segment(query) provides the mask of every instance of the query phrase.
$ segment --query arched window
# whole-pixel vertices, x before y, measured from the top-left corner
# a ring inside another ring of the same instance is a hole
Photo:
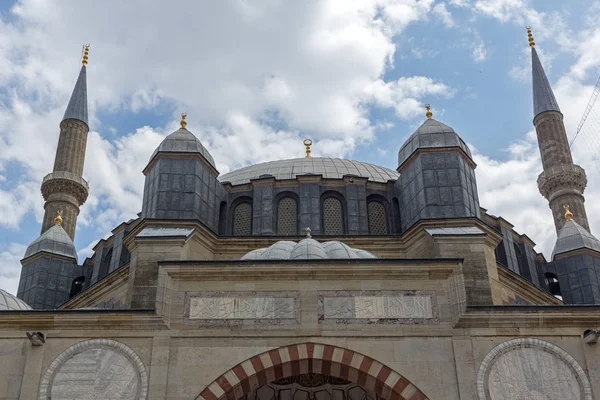
[[[546,272],[544,275],[547,286],[550,293],[555,296],[562,296],[561,294],[560,285],[557,277],[555,273]]]
[[[281,199],[278,204],[277,217],[277,231],[279,235],[297,235],[297,203],[295,199],[288,196]]]
[[[370,201],[368,204],[368,212],[369,230],[370,234],[375,235],[384,235],[388,234],[388,228],[387,215],[385,207],[381,202],[377,201]]]
[[[395,225],[394,232],[395,233],[401,233],[402,228],[401,226],[400,209],[399,202],[397,198],[393,198],[393,203],[392,201],[393,208],[392,212],[394,224]]]
[[[113,252],[113,248],[111,247],[108,251],[102,258],[99,268],[98,276],[97,277],[97,281],[99,281],[107,275],[108,275],[112,258]]]
[[[221,235],[225,235],[226,234],[226,230],[227,208],[227,203],[224,201],[220,203],[218,228],[220,236]]]
[[[327,197],[323,202],[323,231],[325,235],[339,235],[344,233],[344,225],[342,207],[342,203],[338,198],[334,197]]]
[[[78,294],[78,293],[82,291],[84,282],[85,282],[85,278],[84,276],[80,276],[80,277],[74,279],[72,283],[69,298],[71,298]]]
[[[234,210],[233,223],[233,236],[248,236],[252,234],[252,207],[251,203],[247,202],[242,202],[237,205]]]

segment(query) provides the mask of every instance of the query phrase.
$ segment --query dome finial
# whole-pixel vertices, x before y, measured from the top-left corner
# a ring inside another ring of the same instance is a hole
[[[310,227],[308,227],[305,229],[306,233],[306,238],[312,238],[311,231]]]
[[[535,47],[535,44],[533,36],[531,30],[531,26],[527,26],[526,28],[528,33],[528,36],[529,46],[533,48]]]
[[[431,108],[430,104],[425,104],[426,111],[426,115],[427,119],[432,119],[433,113],[431,112]]]
[[[311,158],[311,150],[310,148],[313,143],[311,139],[305,139],[303,142],[306,148],[306,158]]]
[[[86,66],[88,62],[89,50],[90,45],[89,44],[85,44],[87,45],[84,45],[84,49],[83,53],[82,64],[84,66]]]
[[[571,221],[573,217],[573,213],[569,210],[569,206],[570,205],[566,204],[562,207],[565,209],[565,218],[567,221]]]
[[[186,119],[187,115],[185,112],[181,114],[181,118],[182,117],[180,122],[181,126],[181,128],[186,129],[187,123]]]
[[[62,210],[58,210],[57,213],[57,215],[55,219],[55,224],[57,225],[61,225],[62,223],[62,216],[63,212]]]

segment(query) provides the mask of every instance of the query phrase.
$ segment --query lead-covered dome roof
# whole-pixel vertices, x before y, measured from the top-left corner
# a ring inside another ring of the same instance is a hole
[[[216,166],[213,158],[206,148],[202,144],[198,138],[185,128],[180,128],[180,129],[168,135],[156,149],[150,158],[151,161],[159,152],[164,153],[200,153],[216,170]]]
[[[0,311],[12,311],[33,310],[30,306],[22,300],[0,288]]]
[[[47,230],[29,245],[25,253],[24,258],[25,259],[39,253],[44,252],[66,257],[71,258],[77,261],[77,254],[75,246],[70,237],[61,225],[57,224]]]
[[[416,151],[421,148],[447,148],[456,147],[461,149],[471,158],[471,154],[470,150],[466,144],[454,130],[454,129],[434,119],[427,119],[405,142],[400,149],[398,156],[398,166],[400,166]]]
[[[321,243],[311,238],[306,238],[299,242],[289,241],[280,241],[266,248],[257,249],[247,253],[240,259],[245,260],[264,260],[268,259],[275,260],[283,260],[290,259],[294,260],[305,259],[347,259],[370,258],[378,258],[370,252],[364,250],[353,248],[339,241],[329,241]]]
[[[221,183],[228,182],[234,185],[249,183],[251,179],[256,179],[271,176],[277,180],[294,179],[298,176],[303,175],[321,175],[326,179],[340,179],[347,175],[351,175],[366,178],[370,181],[375,182],[385,183],[391,180],[397,180],[399,175],[395,171],[379,166],[364,162],[337,158],[311,157],[309,158],[300,158],[267,162],[245,167],[222,175],[218,178]]]

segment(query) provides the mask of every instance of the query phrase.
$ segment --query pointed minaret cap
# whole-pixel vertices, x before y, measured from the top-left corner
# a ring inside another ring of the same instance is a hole
[[[63,120],[73,119],[81,121],[88,125],[87,83],[86,74],[86,66],[88,62],[89,50],[89,45],[84,45],[84,54],[82,60],[82,66],[74,89],[64,115]]]
[[[569,209],[569,205],[564,205],[566,221],[558,233],[557,241],[552,253],[552,260],[557,255],[568,252],[581,249],[588,249],[600,253],[600,242],[597,238],[576,222],[573,218],[573,214]]]
[[[535,48],[535,43],[531,32],[531,28],[527,26],[529,44],[531,48],[532,56],[532,74],[533,96],[533,110],[534,118],[541,113],[548,111],[555,111],[560,112],[560,109],[546,75]]]
[[[77,262],[77,253],[73,242],[67,233],[61,225],[62,221],[62,211],[58,211],[55,220],[55,225],[46,231],[28,246],[24,256],[24,260],[37,254],[43,252],[71,259]]]

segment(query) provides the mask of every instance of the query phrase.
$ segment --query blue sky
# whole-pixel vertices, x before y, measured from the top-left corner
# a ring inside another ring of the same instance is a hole
[[[431,102],[435,118],[455,128],[475,151],[481,205],[495,215],[502,215],[538,243],[538,251],[550,253],[555,237],[550,213],[534,182],[541,169],[532,123],[530,60],[525,25],[532,25],[539,52],[562,109],[571,137],[598,77],[600,32],[595,26],[600,7],[597,1],[519,0],[387,0],[286,2],[282,0],[205,2],[117,1],[77,1],[26,0],[0,2],[0,163],[0,286],[14,292],[20,269],[19,261],[27,245],[39,235],[44,205],[38,188],[44,174],[51,172],[58,135],[58,127],[79,71],[82,43],[91,43],[88,82],[91,126],[84,175],[91,187],[89,200],[82,208],[75,242],[82,261],[97,240],[140,211],[144,176],[141,172],[154,148],[177,126],[179,112],[188,111],[188,128],[197,135],[211,152],[221,173],[260,161],[303,156],[302,138],[309,137],[314,140],[313,154],[358,159],[396,169],[398,148],[424,118],[423,104]],[[573,148],[575,160],[588,170],[587,204],[593,230],[600,225],[598,170],[594,162],[596,123],[591,120]]]

